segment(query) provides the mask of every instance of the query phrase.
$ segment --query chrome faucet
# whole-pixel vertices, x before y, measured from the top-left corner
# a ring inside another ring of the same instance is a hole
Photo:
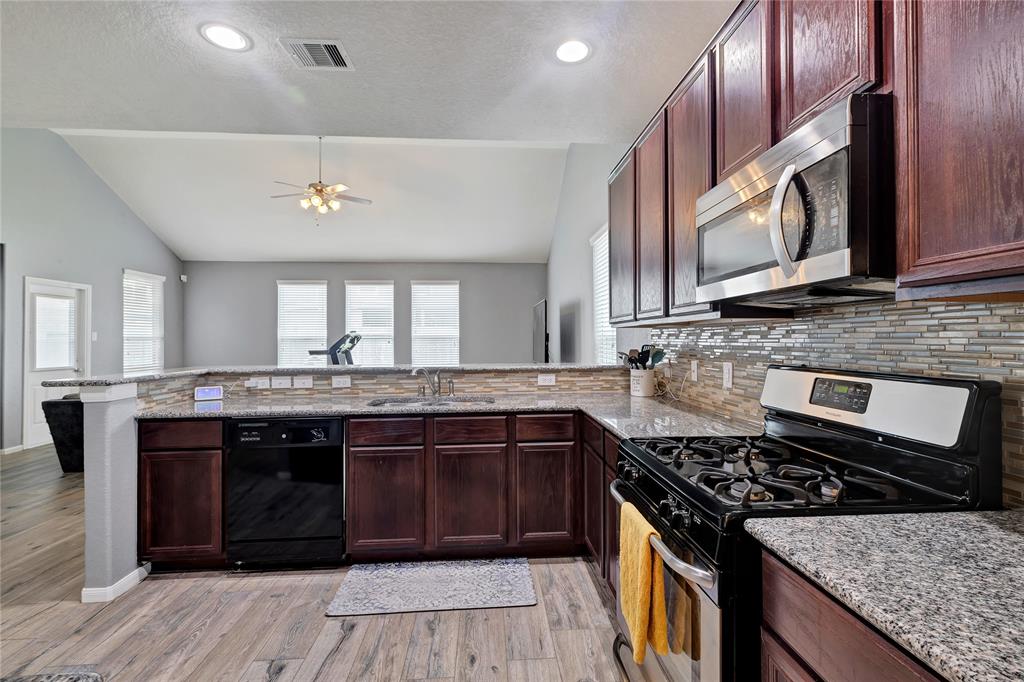
[[[427,369],[420,367],[422,368],[416,368],[411,372],[412,376],[422,374],[427,383],[432,395],[436,396],[440,395],[441,387],[441,373],[438,369],[432,376]],[[425,394],[424,387],[421,386],[421,394]]]

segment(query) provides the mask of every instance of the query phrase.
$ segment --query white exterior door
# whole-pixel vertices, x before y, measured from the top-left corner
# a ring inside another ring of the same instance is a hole
[[[91,350],[91,287],[87,285],[36,278],[25,277],[25,286],[23,446],[27,448],[53,442],[41,406],[44,400],[59,397],[74,390],[66,387],[44,388],[40,383],[45,380],[89,375]]]

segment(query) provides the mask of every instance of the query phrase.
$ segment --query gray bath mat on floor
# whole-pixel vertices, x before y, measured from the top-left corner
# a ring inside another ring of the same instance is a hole
[[[537,600],[527,560],[523,558],[508,559],[359,564],[351,567],[326,612],[326,616],[336,616],[528,606],[536,604]]]

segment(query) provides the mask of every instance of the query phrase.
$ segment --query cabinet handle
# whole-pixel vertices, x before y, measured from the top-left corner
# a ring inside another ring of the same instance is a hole
[[[786,278],[792,278],[796,272],[796,266],[791,257],[785,242],[782,221],[782,209],[784,200],[792,178],[796,171],[796,166],[791,164],[786,167],[780,177],[773,193],[769,213],[769,233],[773,252],[780,267]]]

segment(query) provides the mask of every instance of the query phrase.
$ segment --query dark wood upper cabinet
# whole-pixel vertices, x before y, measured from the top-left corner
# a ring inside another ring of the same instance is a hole
[[[661,112],[649,126],[638,142],[636,150],[636,188],[637,210],[636,249],[637,288],[636,293],[636,320],[663,317],[666,313],[666,163],[665,113]]]
[[[710,62],[706,56],[693,69],[670,99],[667,108],[668,181],[668,206],[669,214],[668,237],[669,313],[688,313],[694,310],[697,279],[697,259],[696,200],[712,186],[711,170],[713,166],[711,152],[711,113]]]
[[[434,446],[434,528],[437,547],[475,545],[505,545],[508,540],[507,526],[508,518],[507,492],[508,488],[508,446],[502,445],[460,445]]]
[[[715,89],[716,93],[715,124],[717,182],[721,182],[772,145],[771,127],[772,109],[771,105],[770,46],[770,18],[767,13],[765,0],[758,0],[748,4],[734,17],[715,43],[713,50],[716,67]]]
[[[879,3],[874,0],[780,0],[772,5],[776,15],[776,64],[778,71],[777,111],[775,125],[777,139],[783,137],[847,95],[867,89],[880,79]]]
[[[518,445],[516,449],[516,468],[515,539],[518,544],[555,543],[571,544],[574,540],[573,525],[573,490],[572,481],[574,476],[573,455],[576,451],[573,443]]]
[[[902,0],[895,3],[895,48],[894,89],[896,94],[898,283],[901,288],[1024,274],[1024,110],[1021,104],[1021,85],[1024,81],[1024,3],[965,0],[938,2],[914,2]],[[1024,289],[1018,279],[1016,291]]]
[[[347,510],[348,550],[355,552],[370,550],[411,549],[421,548],[425,544],[424,447],[403,447],[353,448],[349,451],[347,495]]]
[[[220,558],[224,553],[222,523],[222,450],[212,450],[168,451],[143,452],[140,457],[139,482],[140,528],[140,557],[154,562]]]
[[[634,156],[631,151],[616,168],[609,180],[608,196],[609,204],[609,295],[610,321],[614,323],[635,320],[635,284],[636,270],[635,266],[636,226],[636,182]]]

